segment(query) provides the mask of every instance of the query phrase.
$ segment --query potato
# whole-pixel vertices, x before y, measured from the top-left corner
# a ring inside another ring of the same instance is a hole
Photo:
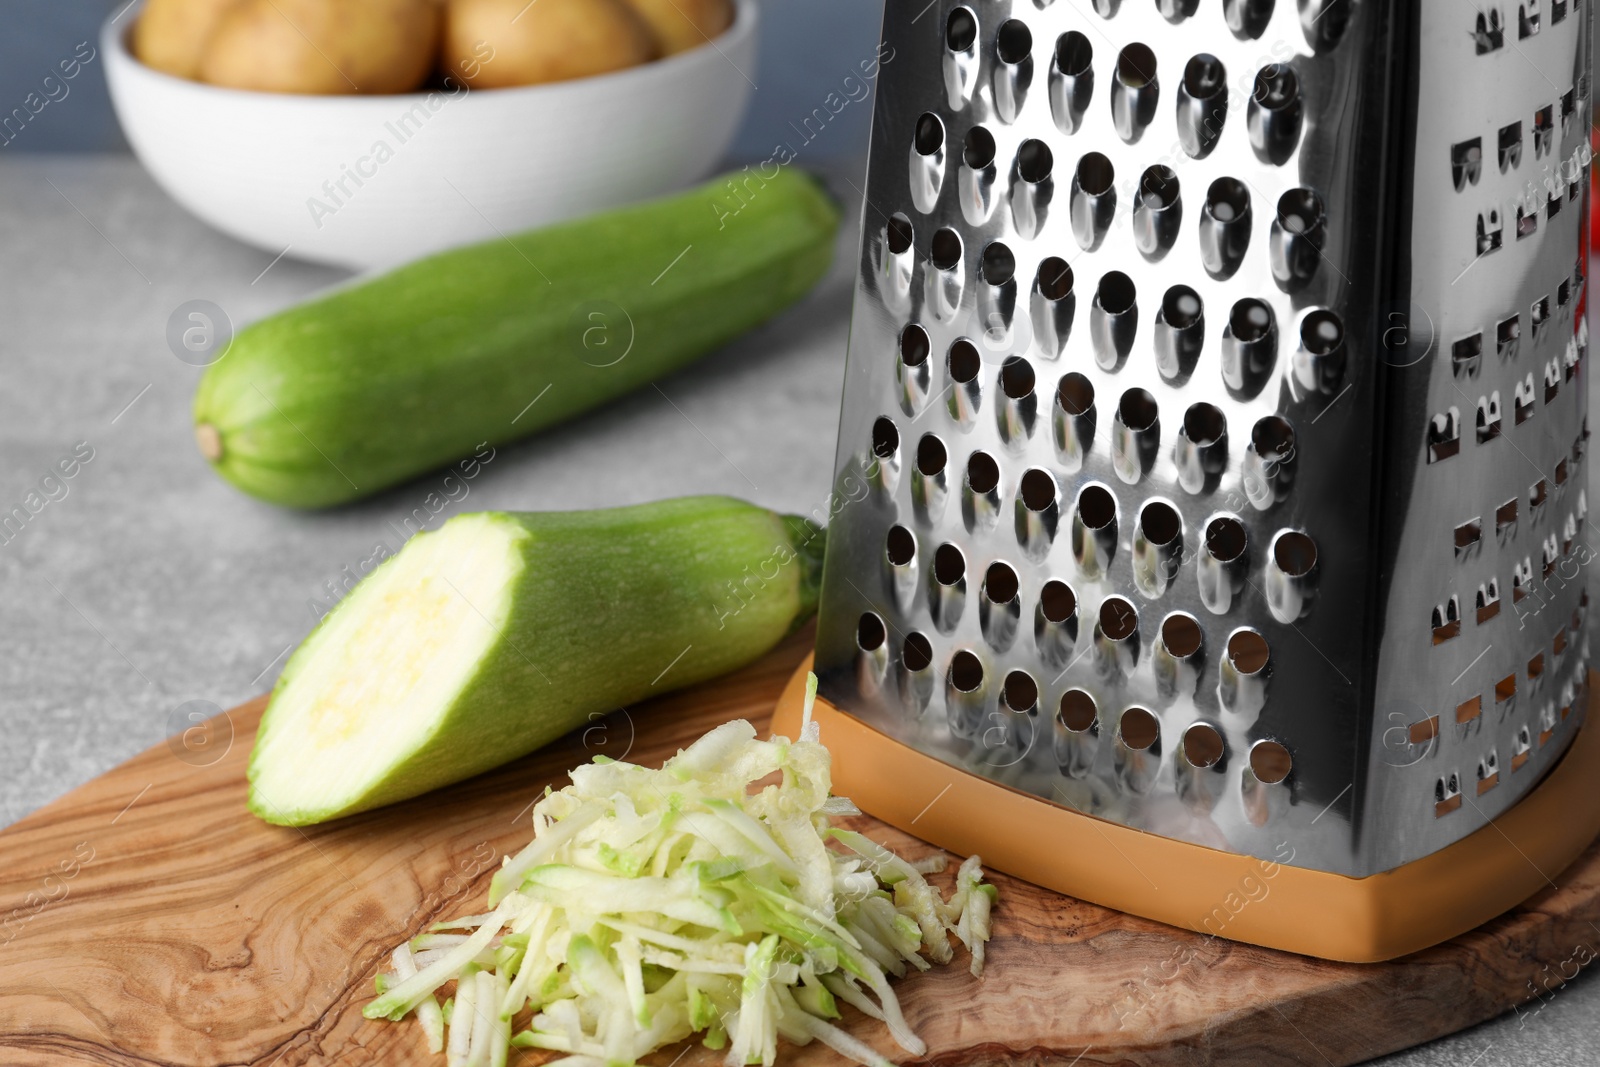
[[[373,94],[405,92],[416,88],[429,76],[438,41],[440,12],[434,0],[243,0],[224,16],[207,47],[200,66],[200,78],[213,84],[251,90],[309,94]]]
[[[131,44],[134,54],[145,65],[168,74],[191,79],[196,78],[204,49],[222,16],[241,0],[149,0],[134,27]]]
[[[441,63],[476,89],[545,83],[589,76],[641,64],[659,55],[654,38],[643,20],[622,0],[448,0]]]
[[[734,12],[731,0],[626,0],[650,26],[664,53],[670,55],[701,45],[723,33],[733,21]]]

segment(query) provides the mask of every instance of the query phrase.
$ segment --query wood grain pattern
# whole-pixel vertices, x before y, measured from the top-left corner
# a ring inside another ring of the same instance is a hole
[[[199,767],[222,747],[159,745],[0,833],[0,1063],[144,1065],[443,1065],[426,1053],[416,1025],[367,1022],[359,1010],[372,997],[372,977],[394,943],[440,918],[481,910],[491,871],[530,836],[525,808],[548,783],[560,785],[568,768],[597,752],[655,764],[718,723],[743,716],[763,727],[782,686],[809,646],[808,631],[732,678],[599,720],[539,754],[432,796],[305,831],[266,826],[245,812],[244,768],[262,701],[231,711],[232,741],[224,756]],[[1600,848],[1592,848],[1548,889],[1513,912],[1453,942],[1391,963],[1365,966],[1323,962],[1197,936],[1050,893],[1002,875],[989,968],[979,981],[959,962],[900,983],[908,1018],[931,1045],[927,1063],[1346,1065],[1460,1029],[1551,990],[1600,948]],[[654,1056],[663,1066],[708,1067],[722,1058],[699,1047]],[[816,1045],[782,1050],[780,1061],[800,1067],[841,1062]],[[864,818],[856,827],[915,856],[928,847]],[[880,1025],[850,1013],[853,1032],[893,1056]]]

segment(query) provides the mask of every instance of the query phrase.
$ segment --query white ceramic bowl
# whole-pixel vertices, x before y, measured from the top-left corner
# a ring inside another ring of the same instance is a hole
[[[748,102],[756,54],[757,0],[737,0],[735,23],[713,43],[662,60],[606,75],[541,86],[381,96],[306,96],[231,90],[168,76],[137,62],[125,43],[131,18],[106,23],[101,36],[111,95],[125,134],[142,163],[172,197],[208,224],[270,252],[357,268],[393,265],[435,250],[566,219],[681,188],[709,175],[723,158]]]

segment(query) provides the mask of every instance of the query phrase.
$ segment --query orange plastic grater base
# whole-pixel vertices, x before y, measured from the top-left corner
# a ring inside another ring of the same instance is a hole
[[[989,866],[1068,895],[1189,930],[1316,957],[1351,962],[1376,962],[1414,952],[1472,930],[1544,888],[1600,834],[1600,804],[1593,800],[1592,783],[1600,779],[1600,731],[1589,725],[1600,686],[1600,674],[1590,674],[1591,714],[1563,759],[1528,797],[1486,827],[1431,855],[1377,875],[1355,878],[1290,866],[1148,834],[1071,810],[969,774],[895,741],[818,699],[812,713],[833,756],[833,790],[877,818],[962,856],[977,851]],[[785,686],[772,722],[772,734],[797,737],[810,657]]]

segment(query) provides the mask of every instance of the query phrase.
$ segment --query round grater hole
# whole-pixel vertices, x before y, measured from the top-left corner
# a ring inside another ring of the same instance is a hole
[[[1025,507],[1032,512],[1044,512],[1056,504],[1058,488],[1054,477],[1044,470],[1033,468],[1025,472],[1020,482],[1020,496]]]
[[[1270,657],[1270,649],[1266,640],[1259,632],[1251,629],[1239,629],[1232,634],[1227,642],[1226,654],[1229,662],[1237,673],[1243,676],[1254,676],[1259,674],[1265,669]]]
[[[1192,97],[1198,100],[1208,99],[1226,86],[1226,70],[1222,61],[1215,56],[1207,53],[1201,53],[1192,57],[1185,66],[1182,84],[1186,92]]]
[[[1060,379],[1057,390],[1057,401],[1065,413],[1072,416],[1082,416],[1094,406],[1095,394],[1094,387],[1088,378],[1077,372],[1070,372]]]
[[[1019,581],[1016,573],[1009,565],[1002,561],[993,562],[986,572],[983,590],[986,597],[995,604],[1007,604],[1017,597],[1019,589]]]
[[[1088,38],[1078,31],[1070,31],[1058,37],[1055,52],[1057,66],[1063,74],[1075,77],[1083,75],[1091,69],[1093,57],[1093,47]]]
[[[931,260],[938,269],[947,271],[956,269],[960,264],[963,250],[960,236],[952,229],[947,227],[937,230],[931,241]]]
[[[1203,633],[1198,622],[1194,617],[1182,612],[1178,612],[1169,615],[1163,620],[1161,628],[1161,638],[1164,648],[1173,656],[1179,659],[1185,659],[1195,654],[1201,648]]]
[[[874,423],[872,434],[872,450],[874,455],[881,459],[887,459],[893,456],[899,446],[900,440],[899,432],[893,421],[885,416],[881,416]]]
[[[929,639],[920,632],[912,632],[906,636],[902,651],[902,663],[908,671],[916,672],[924,670],[932,664],[933,652]]]
[[[1143,43],[1135,42],[1124,47],[1119,54],[1116,70],[1116,75],[1121,84],[1133,89],[1138,89],[1155,83],[1157,79],[1157,61],[1153,50]]]
[[[927,333],[920,325],[910,324],[902,332],[900,338],[900,353],[902,362],[913,367],[922,365],[926,360],[931,350],[931,344]]]
[[[1344,332],[1342,321],[1336,313],[1326,309],[1318,309],[1308,314],[1303,321],[1301,329],[1301,338],[1306,351],[1315,356],[1325,356],[1337,350],[1343,342]]]
[[[886,242],[891,253],[897,255],[903,254],[911,248],[914,237],[913,227],[909,219],[903,214],[897,213],[890,218],[886,227]]]
[[[1028,58],[1031,53],[1033,41],[1031,31],[1026,23],[1018,19],[1008,19],[999,28],[996,40],[996,54],[1003,63],[1015,65]]]
[[[1112,191],[1115,179],[1115,170],[1109,158],[1098,152],[1087,152],[1080,158],[1076,171],[1078,185],[1086,193],[1092,196],[1100,196]]]
[[[1234,36],[1241,40],[1259,39],[1270,21],[1274,6],[1274,0],[1224,0],[1223,6],[1225,21]]]
[[[1011,281],[1014,276],[1016,267],[1015,257],[1009,246],[999,241],[990,243],[985,249],[980,260],[980,269],[985,281],[990,285],[999,286]]]
[[[1214,405],[1204,402],[1200,402],[1190,406],[1185,413],[1183,424],[1184,434],[1195,445],[1205,447],[1220,441],[1226,433],[1226,418],[1223,412]]]
[[[967,482],[973,491],[981,494],[993,491],[998,485],[1000,474],[999,466],[990,455],[982,451],[975,451],[969,458],[967,469]]]
[[[1096,299],[1101,309],[1109,315],[1122,315],[1134,309],[1136,303],[1137,293],[1135,285],[1130,277],[1122,272],[1112,270],[1103,275],[1098,286]]]
[[[1118,414],[1124,426],[1136,432],[1145,431],[1156,425],[1159,418],[1159,407],[1153,395],[1148,391],[1141,388],[1132,388],[1123,393],[1118,406]]]
[[[1097,531],[1106,529],[1116,522],[1116,499],[1109,490],[1099,484],[1091,484],[1084,487],[1078,496],[1078,513],[1083,523],[1088,529]]]
[[[1295,451],[1295,436],[1293,428],[1289,422],[1280,416],[1266,416],[1257,421],[1252,429],[1251,440],[1256,453],[1264,460],[1273,460],[1281,462]]]
[[[1127,748],[1137,751],[1149,750],[1159,740],[1160,732],[1159,722],[1151,712],[1139,706],[1131,706],[1123,712],[1118,725],[1118,734],[1122,742]]]
[[[1231,177],[1221,177],[1212,182],[1208,189],[1205,209],[1217,222],[1226,223],[1237,221],[1249,211],[1250,202],[1248,189],[1243,182]]]
[[[966,569],[965,559],[958,547],[950,543],[944,543],[935,551],[934,566],[934,578],[940,585],[953,586],[964,580]]]
[[[1000,381],[1004,394],[1014,400],[1020,400],[1032,394],[1036,385],[1035,373],[1030,363],[1021,357],[1011,356],[1006,359],[1002,366]]]
[[[947,451],[942,441],[935,434],[925,434],[919,442],[917,453],[917,468],[924,475],[930,477],[936,476],[943,471],[947,462]]]
[[[1241,558],[1246,551],[1248,540],[1246,529],[1238,519],[1225,515],[1213,518],[1206,528],[1205,544],[1208,554],[1219,562],[1228,563]]]
[[[1168,545],[1181,536],[1182,524],[1180,516],[1173,506],[1161,500],[1152,500],[1145,504],[1139,513],[1139,522],[1141,531],[1148,542],[1156,546]]]
[[[870,611],[862,614],[858,620],[857,637],[858,647],[863,651],[872,652],[882,647],[885,642],[887,634],[884,622],[880,616]]]
[[[965,649],[956,652],[952,658],[949,674],[950,681],[956,690],[963,693],[972,693],[978,690],[983,683],[984,673],[981,661],[971,652]]]
[[[1273,556],[1277,567],[1290,577],[1298,578],[1306,576],[1315,568],[1317,560],[1317,548],[1312,538],[1303,532],[1292,530],[1286,530],[1279,533],[1273,544]]]
[[[1203,318],[1203,302],[1194,289],[1184,285],[1176,285],[1169,288],[1163,296],[1162,307],[1162,317],[1167,324],[1175,329],[1180,330],[1191,328]]]
[[[1034,679],[1025,671],[1015,670],[1008,673],[1003,684],[1003,693],[1006,706],[1015,712],[1026,712],[1036,707],[1038,700],[1038,686]]]
[[[1124,598],[1114,595],[1106,598],[1102,603],[1099,610],[1100,630],[1111,641],[1124,641],[1137,634],[1138,614],[1133,604]]]
[[[1060,257],[1049,257],[1041,262],[1037,276],[1039,291],[1044,298],[1051,301],[1060,301],[1073,294],[1074,274],[1070,266]]]
[[[1178,200],[1180,193],[1180,185],[1175,171],[1170,167],[1158,164],[1147,168],[1141,177],[1140,191],[1143,201],[1152,208],[1168,208]]]
[[[886,536],[886,556],[891,564],[897,566],[908,566],[915,557],[916,541],[911,531],[900,525],[893,525]]]
[[[1051,177],[1054,163],[1052,151],[1046,143],[1037,139],[1027,139],[1018,147],[1017,162],[1019,175],[1026,183],[1035,184],[1043,182]]]
[[[1259,781],[1269,785],[1283,782],[1290,774],[1293,763],[1291,755],[1285,746],[1274,740],[1267,739],[1258,741],[1251,747],[1249,760],[1251,769]]]
[[[930,112],[926,112],[917,119],[914,134],[914,146],[917,153],[923,157],[933,156],[944,147],[946,136],[945,126],[938,116]]]
[[[1298,79],[1291,66],[1273,63],[1265,66],[1257,73],[1254,83],[1253,98],[1258,105],[1270,111],[1280,111],[1294,105],[1299,99]]]
[[[965,52],[972,48],[977,36],[978,26],[976,17],[972,11],[964,7],[956,7],[948,16],[946,30],[946,47],[953,52]]]
[[[1045,583],[1041,590],[1040,603],[1045,619],[1051,623],[1062,624],[1073,618],[1077,611],[1077,598],[1071,587],[1065,582],[1053,579]]]
[[[996,144],[993,136],[984,126],[974,126],[968,133],[964,141],[963,160],[968,167],[974,170],[981,170],[991,165],[994,161],[996,153]]]
[[[1308,188],[1299,187],[1290,189],[1282,194],[1278,202],[1277,210],[1279,223],[1287,233],[1298,235],[1308,234],[1321,225],[1324,219],[1323,204],[1317,194]]]
[[[1097,713],[1097,706],[1093,697],[1082,689],[1072,689],[1064,693],[1059,702],[1057,718],[1062,726],[1076,734],[1089,730],[1094,724]]]
[[[1230,313],[1229,322],[1234,336],[1241,342],[1250,343],[1264,340],[1273,331],[1274,319],[1270,306],[1256,298],[1251,297],[1242,299],[1235,303]]]
[[[1183,733],[1183,750],[1186,759],[1191,766],[1203,769],[1211,768],[1220,762],[1224,753],[1224,741],[1219,731],[1209,723],[1197,722],[1190,725]]]
[[[948,369],[952,380],[959,384],[968,384],[976,379],[982,368],[982,358],[975,346],[965,338],[956,340],[951,346],[948,355]]]

